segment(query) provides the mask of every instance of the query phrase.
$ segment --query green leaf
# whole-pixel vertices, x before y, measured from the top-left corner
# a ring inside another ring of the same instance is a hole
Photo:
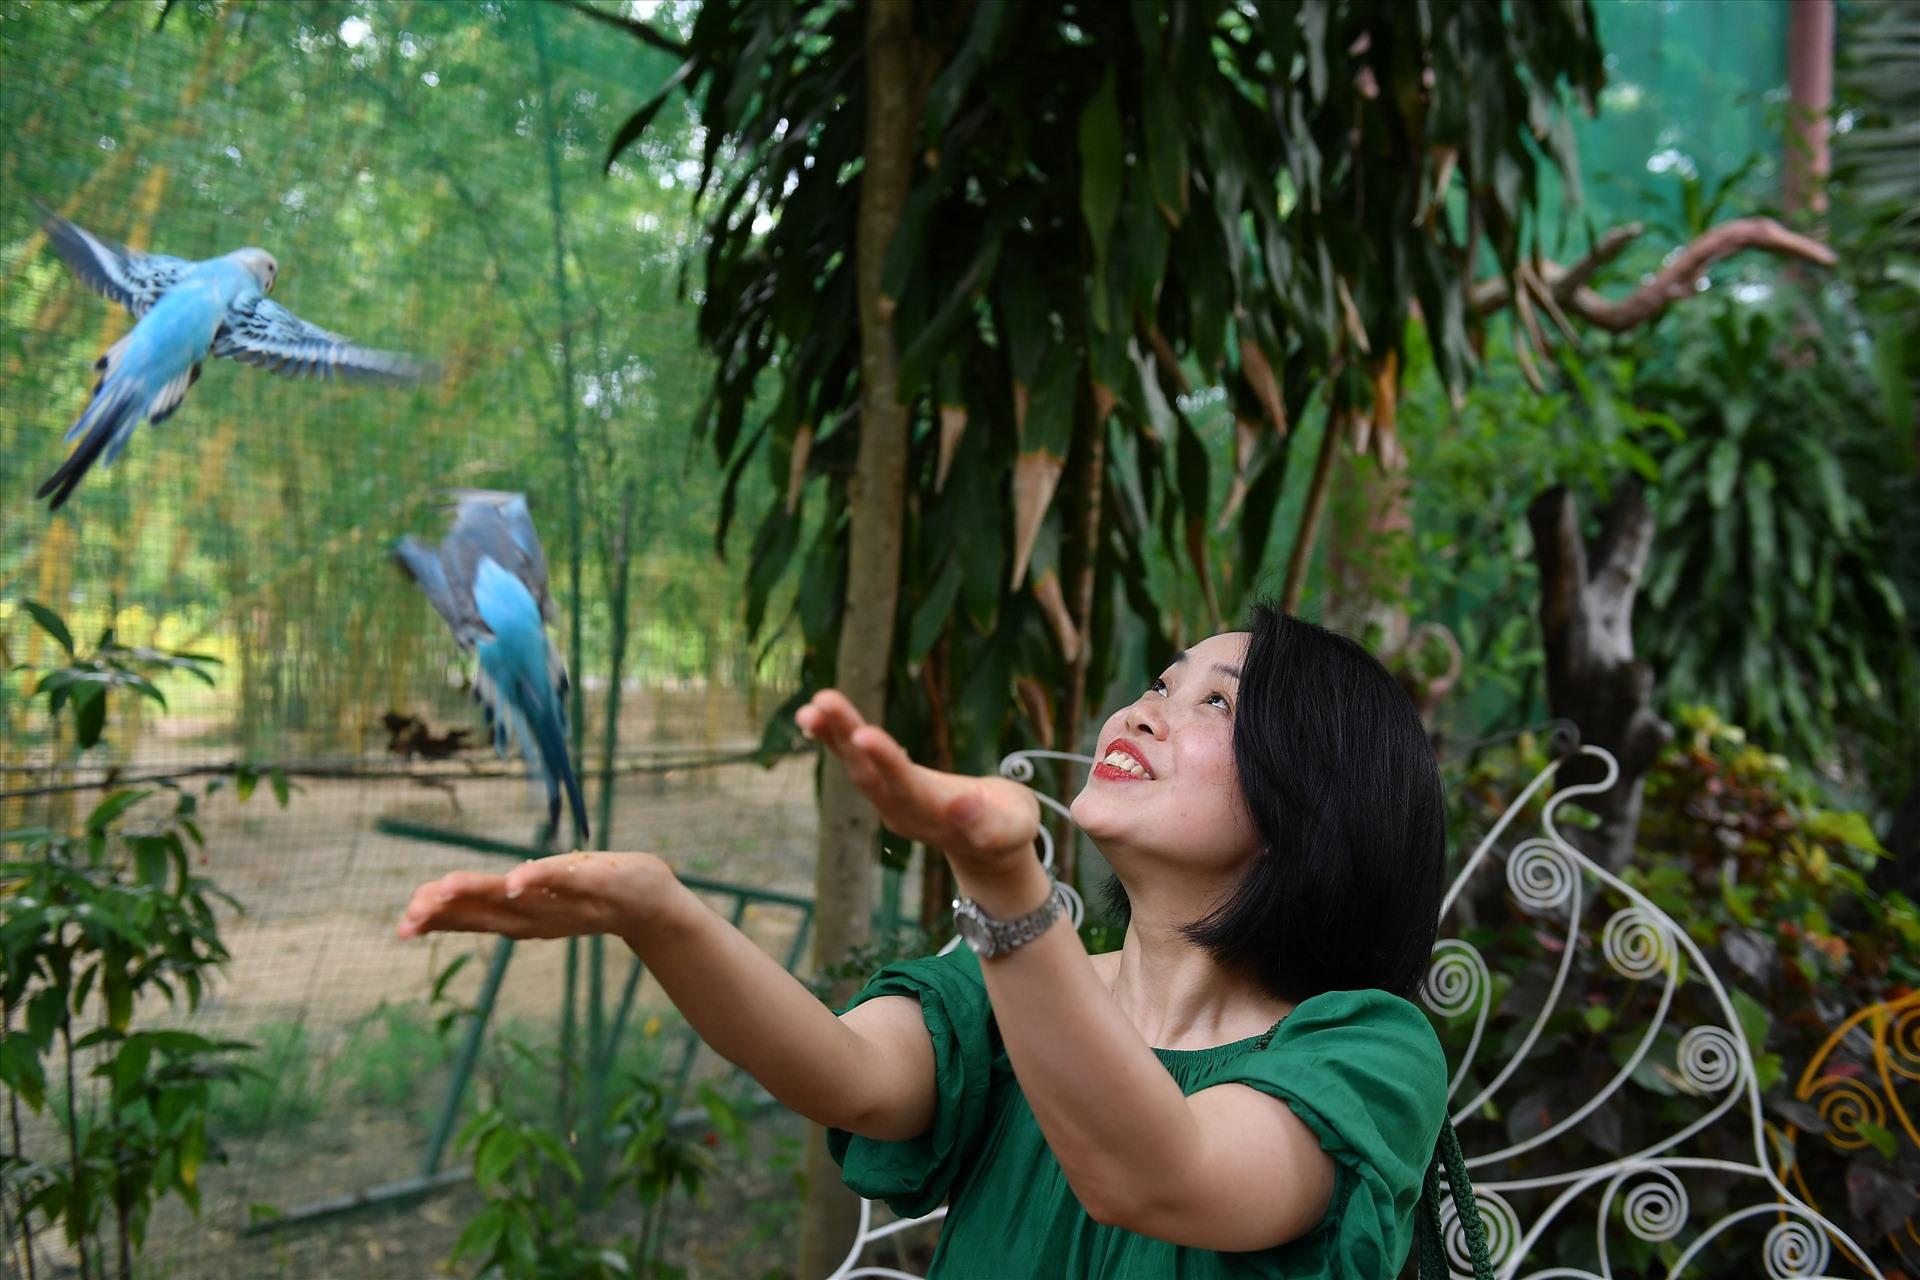
[[[1767,1008],[1739,987],[1735,986],[1731,988],[1731,1000],[1750,1051],[1756,1054],[1762,1052],[1765,1048],[1772,1020],[1772,1014]]]
[[[1184,415],[1178,416],[1177,449],[1178,488],[1183,513],[1189,520],[1207,514],[1210,488],[1210,467],[1204,446]]]
[[[1809,818],[1806,825],[1808,833],[1817,839],[1841,844],[1878,857],[1887,856],[1887,852],[1875,835],[1865,814],[1853,811],[1820,810]]]
[[[104,688],[98,685],[81,685],[76,687],[74,698],[74,709],[77,743],[81,749],[89,749],[96,745],[104,728],[106,708],[106,698]]]
[[[1078,367],[1063,351],[1047,362],[1030,388],[1029,405],[1025,431],[1020,443],[1020,454],[1041,452],[1063,462],[1068,454],[1072,436]]]
[[[139,883],[156,887],[164,887],[167,877],[169,851],[164,841],[158,838],[148,837],[130,841],[134,855],[136,878]],[[141,906],[147,906],[151,900],[143,899]]]
[[[484,1259],[492,1257],[505,1230],[508,1219],[508,1210],[502,1205],[496,1203],[483,1210],[473,1218],[457,1240],[452,1250],[452,1256],[456,1259],[476,1255]]]
[[[1188,166],[1184,125],[1173,86],[1158,70],[1156,62],[1149,57],[1145,65],[1142,86],[1142,109],[1146,143],[1147,165],[1155,206],[1169,224],[1178,227],[1188,207]]]
[[[1119,208],[1124,166],[1124,147],[1117,96],[1115,68],[1109,66],[1100,88],[1082,111],[1079,122],[1079,151],[1081,166],[1081,207],[1093,248],[1093,318],[1098,328],[1107,329],[1106,281],[1109,241]]]
[[[1329,80],[1327,48],[1329,21],[1332,7],[1329,0],[1303,0],[1299,10],[1304,31],[1309,74],[1308,79],[1313,102],[1317,105],[1325,98]]]
[[[584,1183],[584,1173],[575,1158],[554,1133],[531,1127],[525,1131],[525,1140],[543,1155],[546,1163],[559,1171],[576,1184]]]
[[[1852,524],[1846,484],[1837,456],[1828,448],[1810,445],[1815,464],[1815,469],[1833,532],[1841,534],[1849,532]]]
[[[1888,424],[1897,428],[1913,422],[1915,414],[1909,357],[1906,348],[1908,334],[1898,325],[1890,323],[1881,326],[1872,334],[1874,361],[1873,368]]]
[[[156,702],[164,708],[166,704],[166,699],[158,687],[145,677],[130,671],[122,671],[118,682],[139,693],[142,696]]]
[[[668,100],[674,90],[689,78],[700,66],[698,59],[690,58],[681,65],[662,87],[657,94],[640,108],[623,124],[610,145],[603,166],[603,171],[610,171],[616,160],[645,130]]]
[[[1709,457],[1707,472],[1707,492],[1710,505],[1716,512],[1726,506],[1738,476],[1741,459],[1741,451],[1737,441],[1724,439],[1715,444]]]
[[[1620,440],[1613,446],[1616,452],[1634,471],[1650,484],[1658,484],[1661,474],[1659,463],[1648,450],[1629,440]]]
[[[1655,1061],[1655,1055],[1649,1054],[1638,1062],[1631,1073],[1630,1078],[1633,1082],[1650,1092],[1661,1096],[1670,1097],[1678,1096],[1678,1091],[1661,1073]]]
[[[446,990],[451,981],[473,958],[472,952],[462,954],[449,963],[435,978],[430,990],[429,1003],[436,1004],[445,998]]]
[[[765,614],[765,608],[799,544],[802,522],[798,517],[788,515],[782,504],[769,507],[757,534],[749,563],[746,606],[744,616],[749,638],[758,636]]]
[[[960,556],[949,556],[940,572],[915,611],[910,622],[906,658],[910,665],[919,663],[927,656],[950,616],[965,574]]]
[[[145,1076],[146,1068],[152,1052],[150,1042],[136,1038],[125,1043],[112,1061],[112,1076],[116,1104],[124,1106],[135,1096]]]
[[[74,642],[71,633],[63,619],[50,608],[31,600],[23,600],[22,605],[40,626],[60,644],[70,657],[75,657]]]
[[[289,781],[283,769],[276,767],[268,771],[268,780],[278,806],[283,809],[287,806],[289,798]]]
[[[1898,1153],[1898,1145],[1892,1133],[1885,1128],[1870,1121],[1860,1120],[1856,1122],[1856,1132],[1870,1143],[1887,1160],[1894,1160]]]
[[[1030,383],[1039,375],[1050,340],[1049,303],[1039,281],[1037,268],[1022,238],[1010,237],[1005,252],[1006,264],[994,277],[995,324],[1004,337],[1013,379],[1022,383]],[[979,420],[979,408],[969,402],[970,419]]]
[[[17,1032],[0,1039],[0,1080],[36,1113],[43,1109],[45,1097],[45,1078],[40,1059],[28,1037]]]
[[[125,969],[117,964],[109,964],[104,970],[102,987],[107,1006],[108,1022],[113,1029],[124,1032],[128,1028],[131,1018],[133,999],[132,985]]]
[[[474,1168],[475,1185],[484,1191],[498,1187],[507,1173],[522,1157],[526,1149],[526,1143],[518,1133],[508,1128],[500,1128],[487,1135],[478,1148]]]
[[[968,31],[959,48],[936,79],[927,94],[924,117],[924,132],[929,145],[936,145],[957,107],[972,86],[973,78],[992,50],[1004,18],[1015,6],[997,3],[971,5]]]
[[[86,822],[86,831],[92,835],[102,835],[121,815],[153,793],[151,789],[138,790],[129,789],[111,792],[90,814]]]

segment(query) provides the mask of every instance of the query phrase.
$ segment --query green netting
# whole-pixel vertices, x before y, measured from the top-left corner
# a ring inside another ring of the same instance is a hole
[[[560,6],[516,4],[176,4],[57,4],[0,3],[0,591],[0,666],[51,662],[55,651],[19,606],[33,598],[65,613],[85,644],[111,624],[123,642],[207,651],[225,660],[215,690],[173,679],[167,712],[121,699],[102,747],[74,770],[17,676],[0,693],[0,828],[85,814],[97,792],[23,793],[243,759],[293,766],[297,789],[284,813],[261,791],[245,809],[222,797],[205,814],[207,870],[248,909],[225,926],[234,961],[194,1028],[259,1043],[267,1077],[223,1101],[217,1120],[231,1163],[208,1171],[204,1223],[163,1213],[148,1256],[172,1274],[340,1274],[339,1254],[301,1252],[255,1267],[261,1244],[235,1238],[254,1205],[283,1209],[415,1174],[451,1063],[424,1003],[433,973],[468,944],[397,945],[391,928],[412,884],[475,858],[378,835],[377,821],[395,817],[527,841],[541,815],[516,767],[483,754],[432,766],[391,757],[381,717],[393,710],[443,728],[478,725],[447,630],[386,555],[400,533],[439,534],[435,489],[452,484],[526,490],[547,546],[563,621],[579,617],[587,773],[600,761],[611,664],[613,540],[631,501],[633,549],[613,840],[725,880],[808,893],[812,845],[811,771],[805,764],[656,766],[745,752],[792,681],[792,653],[745,639],[739,613],[745,547],[718,563],[711,538],[722,478],[690,434],[706,375],[681,277],[697,247],[686,179],[696,141],[683,115],[603,178],[609,135],[673,68],[668,57]],[[173,420],[140,431],[117,464],[96,470],[57,515],[30,496],[67,451],[60,437],[87,401],[94,359],[130,322],[77,283],[38,233],[35,198],[112,241],[195,259],[258,243],[281,261],[275,299],[307,320],[374,346],[415,350],[444,362],[445,379],[416,391],[295,381],[215,360]],[[534,1041],[555,1036],[563,947],[523,947],[502,991],[500,1017]],[[459,1225],[433,1230],[365,1274],[420,1274],[446,1254]],[[658,1058],[658,997],[643,989],[625,1058]],[[783,955],[797,922],[792,913],[753,910],[748,930]],[[474,965],[453,990],[470,999],[483,966]]]
[[[283,1208],[412,1173],[448,1063],[422,1029],[429,975],[462,945],[397,947],[390,927],[410,885],[447,867],[448,853],[377,835],[376,821],[395,817],[524,839],[539,816],[518,778],[393,763],[380,718],[391,709],[447,727],[475,723],[443,624],[386,560],[392,538],[437,529],[433,490],[451,483],[526,490],[546,542],[563,616],[579,619],[585,741],[601,744],[614,629],[607,548],[631,492],[636,524],[618,757],[628,766],[747,747],[793,678],[791,649],[746,640],[740,615],[746,539],[723,564],[711,552],[722,477],[690,434],[708,373],[681,283],[700,284],[690,186],[702,137],[677,107],[604,179],[600,167],[612,132],[672,72],[672,58],[561,6],[518,3],[0,3],[0,660],[33,666],[53,656],[18,602],[53,604],[88,638],[111,625],[125,642],[204,650],[226,660],[216,690],[176,680],[164,716],[126,699],[87,769],[68,769],[14,677],[0,691],[0,825],[67,818],[89,793],[11,794],[241,758],[309,768],[287,811],[222,802],[207,815],[209,869],[249,910],[228,924],[235,962],[198,1026],[263,1044],[268,1082],[222,1112],[231,1165],[209,1173],[204,1226],[174,1214],[157,1223],[153,1257],[173,1274],[339,1274],[340,1254],[264,1253],[234,1236],[257,1203]],[[52,517],[30,494],[66,453],[60,436],[86,403],[94,358],[127,328],[125,315],[80,287],[38,234],[36,197],[109,239],[195,259],[256,242],[281,260],[276,300],[327,329],[440,358],[448,376],[416,391],[295,382],[215,361],[175,419],[139,433],[119,463],[91,475],[66,510]],[[1613,77],[1600,122],[1580,127],[1591,224],[1673,215],[1676,171],[1718,178],[1776,145],[1768,104],[1783,76],[1785,4],[1618,0],[1599,6]],[[806,893],[813,821],[808,769],[791,764],[623,773],[611,836],[618,845],[653,847],[694,872]],[[552,947],[523,952],[502,996],[505,1016],[551,1027],[561,959]],[[363,1274],[417,1274],[449,1245],[459,1223],[421,1220],[405,1259],[369,1256]],[[746,924],[778,951],[792,920],[749,912]],[[650,1013],[634,1023],[643,1056]]]

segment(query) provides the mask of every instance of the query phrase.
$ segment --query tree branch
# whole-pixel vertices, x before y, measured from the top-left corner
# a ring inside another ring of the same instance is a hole
[[[1573,292],[1588,282],[1600,269],[1614,260],[1645,231],[1641,223],[1630,223],[1604,232],[1590,252],[1568,269],[1550,261],[1541,263],[1540,273],[1556,301],[1563,305]],[[1507,306],[1512,300],[1510,281],[1504,275],[1477,281],[1471,288],[1470,305],[1476,314],[1485,315]]]
[[[1643,232],[1638,223],[1608,231],[1589,254],[1569,269],[1550,262],[1541,263],[1540,274],[1555,302],[1573,316],[1608,332],[1625,332],[1653,320],[1669,306],[1693,293],[1699,278],[1716,262],[1751,248],[1832,268],[1838,257],[1822,243],[1796,233],[1770,218],[1754,217],[1730,220],[1708,229],[1671,258],[1653,277],[1622,299],[1612,300],[1585,286],[1585,282]],[[1512,302],[1512,287],[1505,278],[1478,281],[1472,288],[1470,302],[1476,314],[1486,315]]]

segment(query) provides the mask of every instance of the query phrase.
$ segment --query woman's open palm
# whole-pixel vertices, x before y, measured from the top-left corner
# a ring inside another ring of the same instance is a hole
[[[795,714],[800,729],[838,756],[854,783],[874,806],[887,829],[945,852],[952,859],[988,869],[1018,855],[1029,855],[1039,829],[1039,805],[1027,787],[1003,778],[967,776],[939,771],[914,763],[896,740],[880,727],[866,723],[847,697],[834,690],[823,690]]]
[[[404,939],[432,932],[490,932],[517,939],[557,938],[620,932],[635,926],[651,893],[650,884],[664,865],[648,854],[570,853],[524,862],[504,875],[457,871],[415,889],[398,929]]]

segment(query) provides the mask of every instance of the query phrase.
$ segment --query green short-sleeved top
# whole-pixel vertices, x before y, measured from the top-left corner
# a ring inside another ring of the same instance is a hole
[[[911,1141],[883,1142],[829,1130],[829,1146],[850,1188],[904,1216],[919,1216],[951,1203],[929,1274],[934,1278],[1083,1277],[1092,1280],[1384,1277],[1397,1273],[1411,1246],[1414,1213],[1445,1115],[1447,1069],[1441,1045],[1423,1014],[1408,1001],[1379,990],[1329,992],[1302,1002],[1268,1035],[1207,1049],[1154,1051],[1186,1095],[1223,1083],[1241,1083],[1281,1099],[1307,1124],[1336,1163],[1335,1187],[1327,1214],[1310,1233],[1280,1247],[1230,1254],[1177,1245],[1092,1221],[1076,1200],[1024,1097],[997,1033],[977,957],[963,947],[947,955],[894,963],[873,976],[848,1007],[885,994],[918,998],[934,1044],[938,1103],[930,1130]]]

